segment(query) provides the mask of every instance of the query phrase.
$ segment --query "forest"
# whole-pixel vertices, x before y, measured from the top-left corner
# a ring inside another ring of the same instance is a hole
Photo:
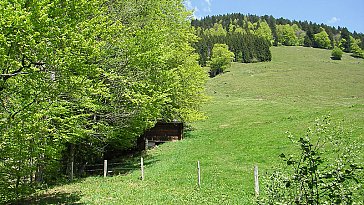
[[[110,1],[105,0],[37,1],[22,1],[0,0],[0,7],[0,203],[25,196],[40,187],[62,180],[70,169],[70,162],[74,162],[76,173],[86,162],[91,163],[103,159],[104,151],[113,148],[124,150],[134,146],[136,138],[158,121],[175,121],[190,122],[204,117],[198,108],[205,101],[204,86],[207,76],[197,62],[198,58],[190,44],[197,40],[190,25],[190,12],[187,12],[181,0],[143,1],[136,4],[134,0]]]
[[[355,32],[351,33],[347,28],[343,27],[336,28],[323,24],[319,24],[306,21],[293,21],[282,18],[277,19],[272,16],[260,16],[248,14],[233,13],[224,15],[208,16],[201,19],[194,19],[191,23],[199,37],[199,41],[193,45],[200,56],[199,63],[203,66],[207,65],[211,57],[211,52],[214,44],[218,43],[222,43],[229,46],[229,50],[235,54],[234,61],[246,63],[255,62],[262,62],[271,60],[270,46],[301,46],[327,49],[340,48],[343,52],[351,53],[355,57],[364,58],[364,34]]]

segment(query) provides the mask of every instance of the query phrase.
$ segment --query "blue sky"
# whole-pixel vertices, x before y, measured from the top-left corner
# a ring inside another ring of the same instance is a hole
[[[260,16],[265,14],[274,16],[276,19],[281,17],[293,20],[306,20],[318,23],[323,23],[332,26],[336,26],[347,27],[351,32],[355,31],[364,33],[364,0],[286,0],[185,0],[185,4],[187,8],[194,11],[194,17],[199,18],[209,15],[232,13],[255,14]]]

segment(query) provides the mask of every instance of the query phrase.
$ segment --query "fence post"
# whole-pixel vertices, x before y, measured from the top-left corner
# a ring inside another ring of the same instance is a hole
[[[141,180],[144,180],[144,166],[143,157],[141,157]]]
[[[74,173],[74,163],[72,160],[71,165],[71,181],[73,181]]]
[[[104,179],[107,175],[107,160],[104,160]]]
[[[198,186],[200,189],[201,185],[201,180],[200,165],[200,161],[198,160],[197,164],[197,168],[198,182]]]
[[[258,166],[255,166],[254,169],[254,173],[255,187],[255,195],[258,196],[259,196],[259,179],[258,170]]]

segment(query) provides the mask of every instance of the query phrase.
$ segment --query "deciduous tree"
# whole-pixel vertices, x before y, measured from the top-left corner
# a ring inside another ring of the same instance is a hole
[[[102,156],[104,148],[111,145],[121,149],[132,146],[138,136],[158,120],[163,119],[167,121],[178,120],[189,122],[203,117],[198,108],[204,100],[204,85],[206,75],[197,63],[197,58],[190,44],[197,40],[190,26],[190,13],[186,11],[181,0],[155,2],[150,0],[140,2],[135,0],[117,1],[82,0],[72,1],[16,1],[0,0],[0,7],[0,171],[0,190],[0,203],[29,193],[36,181],[49,182],[61,174],[55,172],[61,169],[60,159],[65,158],[83,163],[89,159],[83,152],[66,154],[68,145],[76,145],[96,157]]]
[[[319,48],[323,48],[327,49],[331,47],[331,42],[329,36],[326,32],[324,28],[321,27],[320,30],[320,32],[314,35],[314,39],[316,43],[316,44]]]
[[[229,67],[230,67],[232,60],[233,62],[234,57],[234,53],[230,52],[228,46],[225,44],[215,44],[212,51],[212,55],[211,60],[209,63],[210,69],[211,67],[210,72],[212,77],[218,74],[223,72]]]
[[[293,28],[288,24],[284,25],[276,25],[276,29],[278,40],[278,42],[282,45],[290,46],[297,45],[297,37]]]
[[[259,27],[255,30],[254,34],[258,36],[263,38],[267,40],[267,41],[271,46],[273,43],[273,39],[272,32],[269,26],[265,20],[264,20],[260,22]]]

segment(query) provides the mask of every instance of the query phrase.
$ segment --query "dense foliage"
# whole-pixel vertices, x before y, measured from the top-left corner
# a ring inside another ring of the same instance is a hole
[[[341,60],[343,52],[340,48],[336,47],[332,50],[332,59],[337,60]]]
[[[220,73],[223,73],[227,68],[231,66],[231,62],[233,61],[234,57],[234,53],[230,52],[226,44],[215,44],[212,50],[212,54],[211,61],[209,61],[210,73],[210,77],[213,77]]]
[[[240,61],[238,57],[249,51],[243,50],[239,50],[238,52],[234,52],[232,44],[235,44],[236,39],[231,40],[228,35],[235,32],[244,35],[237,37],[241,39],[246,35],[251,35],[264,38],[270,44],[277,46],[281,45],[290,46],[301,46],[330,49],[336,46],[340,48],[345,52],[350,52],[356,57],[362,57],[364,46],[364,34],[355,32],[351,33],[344,27],[333,27],[323,24],[319,24],[306,21],[293,21],[281,18],[277,19],[272,16],[267,16],[245,15],[237,13],[222,15],[208,16],[199,20],[193,20],[192,24],[197,30],[197,32],[202,39],[202,45],[195,45],[200,54],[200,64],[205,65],[205,59],[210,57],[209,52],[205,52],[211,48],[207,46],[203,46],[209,37],[205,31],[218,30],[218,34],[223,34],[219,41],[213,43],[226,43],[235,54],[236,61]],[[266,47],[254,46],[253,52],[266,52]],[[245,45],[255,45],[254,40],[240,40]],[[253,56],[246,59],[243,58],[242,62],[252,62]],[[254,60],[263,61],[269,60],[267,53],[267,58]]]
[[[316,34],[314,34],[314,42],[316,42],[317,47],[322,48],[323,48],[327,49],[331,47],[331,42],[327,33],[321,26],[320,28],[320,32]]]
[[[222,26],[221,22],[215,23],[211,28],[207,27],[196,27],[196,32],[199,37],[199,41],[194,44],[196,50],[200,57],[199,60],[200,65],[205,66],[208,61],[211,60],[212,49],[215,44],[224,44],[228,45],[230,51],[234,53],[235,57],[233,61],[247,63],[253,62],[270,61],[271,59],[271,53],[269,49],[272,42],[271,31],[266,22],[260,22],[260,24],[251,24],[246,20],[244,25],[250,26],[246,29],[240,26],[237,21],[231,21],[227,30]]]
[[[359,46],[361,43],[362,42],[358,39],[356,39],[351,36],[350,37],[350,51],[352,52],[352,56],[362,58],[364,58],[364,50],[359,47]]]
[[[63,171],[67,171],[71,161],[75,162],[77,172],[85,163],[102,158],[104,150],[111,146],[123,149],[133,146],[136,138],[159,119],[166,120],[192,121],[203,117],[197,108],[204,99],[203,91],[206,75],[197,63],[197,58],[190,44],[196,40],[190,25],[188,13],[180,0],[158,2],[147,0],[138,3],[134,0],[120,1],[81,0],[73,1],[18,1],[0,0],[0,169],[0,202],[18,198],[32,191],[34,187],[57,179]]]

